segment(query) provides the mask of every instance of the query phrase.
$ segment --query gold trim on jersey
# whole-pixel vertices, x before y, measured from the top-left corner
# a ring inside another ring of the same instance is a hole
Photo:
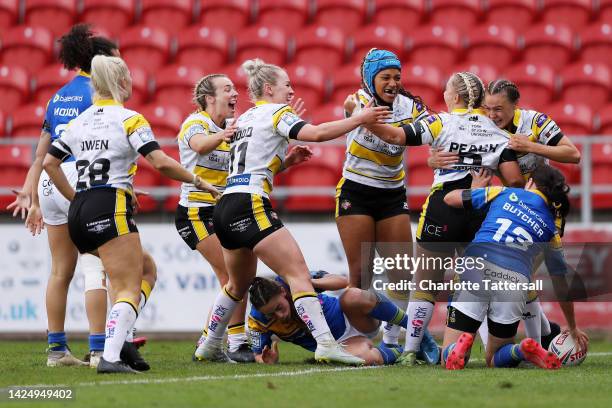
[[[425,119],[425,124],[429,130],[432,136],[433,140],[437,139],[441,133],[443,129],[443,123],[439,115],[435,114],[431,115],[436,117],[435,121],[432,123],[429,122],[429,120]]]
[[[205,192],[199,192],[195,191],[197,192],[190,192],[187,197],[188,201],[191,202],[199,202],[203,203],[214,204],[216,203],[216,199],[212,196],[212,194]],[[194,208],[198,208],[200,207],[196,207]]]
[[[143,115],[137,114],[123,121],[123,125],[126,133],[129,136],[137,130],[144,127],[150,127],[149,122],[145,119]]]
[[[264,207],[262,196],[257,194],[251,194],[252,208],[253,214],[258,226],[261,231],[271,227],[272,225],[265,212]]]
[[[280,121],[282,115],[286,113],[295,113],[292,108],[288,105],[285,105],[274,113],[272,117],[273,130],[276,130]]]
[[[403,158],[403,151],[399,155],[393,156],[389,155],[383,152],[377,151],[372,150],[362,145],[355,139],[353,139],[348,149],[348,153],[358,158],[370,161],[379,165],[390,166],[397,166],[402,164]]]
[[[346,180],[343,176],[338,183],[336,187],[335,200],[335,217],[338,218],[339,216],[339,199],[341,194],[341,190]]]
[[[193,171],[194,174],[202,178],[215,186],[225,187],[226,181],[228,174],[227,170],[222,170],[214,169],[203,166],[197,163]]]
[[[116,189],[116,199],[115,212],[114,216],[117,232],[119,236],[124,235],[130,232],[129,229],[126,215],[127,213],[127,207],[126,192],[122,189]]]
[[[178,136],[179,140],[184,140],[184,136],[187,130],[192,126],[196,124],[202,125],[204,128],[206,132],[210,133],[209,126],[209,124],[205,121],[201,119],[195,119],[188,122],[187,122],[182,126]]]
[[[208,232],[199,216],[199,207],[188,207],[188,220],[190,221],[199,241],[201,241],[209,236]]]
[[[433,187],[430,193],[427,197],[422,207],[422,210],[419,219],[416,232],[416,238],[420,239],[422,234],[423,229],[429,203],[430,198],[433,194],[436,191],[441,189],[442,188],[442,184]]]
[[[381,177],[373,176],[366,174],[362,173],[351,168],[346,168],[346,171],[365,177],[376,180],[393,182],[391,181],[401,181],[405,176],[405,172],[403,168],[396,176],[392,177]]]
[[[133,163],[128,172],[128,175],[131,176],[135,175],[137,173],[137,169],[138,167],[136,163]]]
[[[81,76],[89,78],[91,78],[91,74],[88,73],[84,71],[80,70],[79,70],[77,74],[77,76]]]
[[[451,111],[451,114],[466,114],[468,113],[468,109],[466,108],[456,108]],[[477,114],[485,116],[487,116],[486,112],[482,109],[478,108],[477,109],[473,109],[469,114]]]
[[[542,192],[537,189],[530,189],[532,190],[527,190],[534,193],[541,197],[545,202],[548,206],[549,202],[548,198],[542,193]]]
[[[123,106],[122,103],[120,103],[112,99],[100,99],[93,102],[93,105],[98,106]]]

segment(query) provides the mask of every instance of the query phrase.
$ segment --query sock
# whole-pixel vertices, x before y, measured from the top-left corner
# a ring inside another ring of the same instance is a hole
[[[507,368],[516,367],[520,362],[524,360],[524,356],[520,350],[520,346],[517,344],[506,344],[497,350],[494,355],[493,359],[493,363],[494,367],[503,367]]]
[[[383,295],[376,293],[377,301],[375,305],[367,315],[371,317],[391,324],[400,326],[405,328],[407,325],[407,316],[405,312],[399,308],[393,302]]]
[[[409,303],[407,312],[408,326],[406,330],[406,335],[405,350],[415,352],[419,350],[424,331],[428,326],[433,314],[434,304],[434,299],[432,294],[420,292],[416,292],[415,297]]]
[[[542,327],[539,301],[537,299],[526,304],[525,310],[523,314],[523,319],[525,326],[525,331],[526,337],[532,338],[539,343],[541,343],[541,327]]]
[[[247,338],[245,328],[245,323],[241,322],[233,325],[228,326],[228,351],[233,352],[237,351],[239,347],[243,344],[247,343]]]
[[[196,344],[197,348],[198,349],[199,349],[206,339],[207,335],[208,335],[207,328],[205,327],[202,332]]]
[[[89,337],[89,350],[92,351],[102,351],[104,350],[105,338],[105,333],[100,333],[102,334],[90,334]]]
[[[137,317],[137,305],[127,298],[119,298],[113,306],[109,315],[106,327],[106,336],[103,357],[107,362],[116,362],[120,360],[120,353],[128,333],[132,329]]]
[[[540,302],[538,300],[538,309],[540,314],[541,326],[541,333],[542,337],[550,335],[552,331],[550,322],[545,314],[543,310]]]
[[[386,344],[391,344],[395,345],[399,344],[399,339],[401,327],[406,327],[406,325],[402,325],[398,323],[394,324],[388,321],[389,320],[379,319],[387,322],[383,328],[383,342]],[[387,290],[388,299],[405,315],[404,309],[406,310],[408,303],[408,295]],[[407,317],[406,320],[405,318],[407,325]]]
[[[335,341],[332,335],[326,320],[319,300],[315,292],[301,292],[293,294],[294,306],[300,318],[305,323],[318,345],[322,342],[326,343]]]
[[[65,332],[53,332],[55,333],[48,332],[48,351],[67,351],[67,338]]]
[[[486,350],[488,339],[488,319],[485,318],[481,324],[478,330],[478,333],[483,344],[484,349]]]
[[[398,357],[402,354],[403,350],[402,346],[398,347],[387,347],[383,344],[376,347],[380,353],[383,359],[384,365],[391,365],[395,363]]]
[[[231,316],[241,300],[231,295],[224,286],[219,294],[218,294],[212,309],[211,317],[208,326],[208,334],[205,341],[205,344],[210,344],[212,343],[216,346],[220,346]]]
[[[142,311],[149,300],[152,289],[150,285],[146,280],[142,280],[141,285],[141,295],[139,303],[138,312],[139,316]],[[134,327],[128,334],[126,338],[126,342],[133,342],[136,331]]]
[[[399,345],[399,339],[401,328],[401,326],[395,325],[390,323],[386,323],[383,327],[383,343],[391,345]]]

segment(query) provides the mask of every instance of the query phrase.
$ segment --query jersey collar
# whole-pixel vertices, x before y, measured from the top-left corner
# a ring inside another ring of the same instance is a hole
[[[255,106],[261,106],[259,105],[269,104],[269,102],[264,100],[260,100],[255,102]]]
[[[93,105],[98,106],[122,106],[122,104],[111,99],[101,99],[94,102]]]
[[[548,206],[549,203],[547,198],[540,190],[536,189],[532,189],[528,191],[530,191],[536,194],[542,198]]]
[[[80,70],[79,70],[77,74],[77,76],[82,76],[87,78],[91,78],[91,75],[88,73],[84,71]]]
[[[456,108],[451,111],[451,114],[465,114],[468,112],[467,108]],[[486,115],[486,114],[482,109],[478,108],[479,109],[474,109],[469,113],[472,114]]]

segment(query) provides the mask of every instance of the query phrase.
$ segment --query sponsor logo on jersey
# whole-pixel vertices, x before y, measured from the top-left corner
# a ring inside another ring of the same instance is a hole
[[[242,185],[249,185],[251,176],[250,174],[242,174],[244,175],[239,175],[233,176],[228,178],[226,186],[228,187]]]
[[[548,118],[549,117],[545,114],[541,114],[536,121],[537,126],[540,127],[543,125]]]
[[[142,142],[143,143],[145,143],[150,142],[154,140],[154,136],[152,131],[151,128],[147,127],[140,127],[142,128],[138,128],[135,132]]]
[[[340,205],[343,210],[347,210],[351,208],[352,205],[350,201],[348,200],[343,200]]]
[[[463,153],[483,153],[496,152],[496,151],[500,144],[486,144],[474,145],[462,143],[451,142],[449,152],[457,151]]]
[[[285,123],[284,124],[290,127],[301,119],[296,115],[292,113],[288,112],[281,116],[281,120]]]
[[[518,200],[517,194],[513,193],[511,195],[510,193],[509,200],[513,202],[517,202]]]
[[[77,108],[59,108],[59,107],[54,109],[54,116],[71,117],[75,117],[79,115],[79,109]]]
[[[65,96],[57,94],[56,94],[53,100],[54,103],[59,101],[60,102],[82,102],[83,100],[83,96],[81,95]]]
[[[426,120],[429,124],[433,124],[437,119],[437,116],[435,115],[431,115],[427,117]]]
[[[248,127],[246,128],[239,128],[234,134],[231,138],[231,143],[233,143],[240,140],[244,138],[252,137],[253,127]]]

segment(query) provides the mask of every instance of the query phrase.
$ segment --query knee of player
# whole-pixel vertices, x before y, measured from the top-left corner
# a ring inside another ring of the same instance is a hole
[[[373,300],[373,295],[368,292],[362,290],[354,287],[350,287],[343,292],[340,298],[341,305],[343,309],[347,308],[354,309],[359,309],[368,308],[370,309],[376,305],[375,297]]]

